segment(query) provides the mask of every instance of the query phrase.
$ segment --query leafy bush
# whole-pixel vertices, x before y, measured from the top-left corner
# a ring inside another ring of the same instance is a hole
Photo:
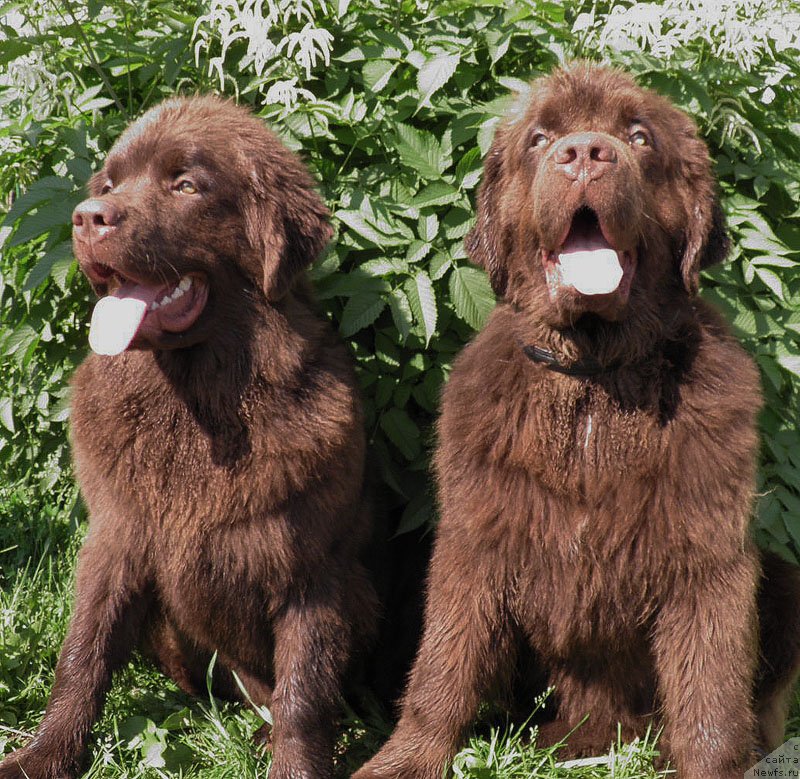
[[[761,418],[764,439],[758,539],[790,556],[800,551],[800,252],[798,199],[800,175],[798,35],[789,6],[700,2],[688,12],[672,0],[660,4],[517,2],[451,0],[430,5],[420,0],[340,0],[335,7],[308,0],[190,0],[90,3],[50,17],[44,0],[17,9],[13,34],[7,10],[0,48],[3,115],[16,117],[0,124],[0,169],[8,210],[0,234],[4,252],[0,267],[0,352],[10,367],[0,379],[0,460],[13,478],[54,482],[65,468],[66,377],[84,353],[89,291],[70,261],[69,214],[89,173],[128,119],[172,92],[220,89],[253,106],[313,167],[334,216],[338,237],[311,272],[321,304],[357,358],[374,456],[402,514],[401,531],[429,522],[433,512],[427,466],[438,396],[456,353],[489,314],[494,302],[483,272],[469,265],[461,241],[470,227],[482,160],[500,118],[525,81],[572,57],[602,58],[633,70],[640,82],[663,92],[696,117],[718,163],[718,171],[735,247],[731,262],[706,274],[703,295],[722,307],[762,370],[767,407]],[[27,78],[36,89],[16,89]]]

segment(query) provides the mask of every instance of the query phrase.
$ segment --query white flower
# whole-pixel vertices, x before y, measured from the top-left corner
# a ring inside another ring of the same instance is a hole
[[[279,51],[286,45],[287,56],[292,56],[296,48],[298,50],[293,59],[306,70],[306,77],[310,78],[312,67],[316,65],[317,57],[322,56],[327,66],[330,62],[330,55],[333,36],[326,30],[314,27],[311,23],[307,23],[301,32],[291,33],[281,41],[278,47]]]
[[[37,48],[12,60],[0,72],[0,86],[5,87],[0,96],[0,124],[9,125],[11,115],[22,119],[21,113],[36,120],[42,120],[52,113],[57,103],[64,101],[69,111],[73,109],[72,98],[78,90],[78,84],[72,73],[52,72],[42,50]],[[33,36],[61,23],[60,17],[53,13],[46,0],[32,0],[23,11],[13,9],[0,15],[0,23],[14,31],[12,37]],[[3,150],[16,148],[16,140],[3,139]],[[39,28],[35,29],[28,20],[36,18]],[[5,40],[8,36],[0,30],[0,40]]]
[[[289,108],[297,102],[299,96],[307,100],[314,100],[314,95],[310,91],[296,87],[297,77],[290,80],[278,81],[271,85],[265,96],[265,103],[270,104],[282,103],[285,107]]]
[[[198,63],[204,49],[209,56],[208,72],[219,79],[221,91],[225,89],[225,81],[230,75],[225,73],[225,62],[231,45],[238,41],[246,42],[247,49],[237,65],[240,73],[253,72],[260,80],[260,87],[267,103],[282,103],[288,107],[300,98],[313,99],[313,94],[308,90],[297,86],[299,69],[310,79],[312,70],[320,60],[329,65],[334,37],[325,29],[316,26],[317,5],[325,15],[329,10],[324,0],[211,0],[207,13],[198,18],[194,26],[195,58]],[[300,31],[289,31],[288,26],[306,22]],[[219,53],[211,54],[219,44]]]
[[[778,52],[790,49],[800,51],[800,16],[790,0],[767,3],[749,0],[666,0],[662,3],[641,3],[628,0],[613,6],[605,18],[599,17],[597,26],[587,25],[587,20],[579,17],[580,29],[587,31],[589,40],[604,48],[627,50],[638,48],[651,51],[654,55],[668,59],[677,49],[693,42],[704,41],[713,54],[722,59],[735,62],[745,70],[752,71],[769,55],[773,46]]]

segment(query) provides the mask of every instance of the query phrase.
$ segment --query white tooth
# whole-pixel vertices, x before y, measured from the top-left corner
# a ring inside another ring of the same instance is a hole
[[[166,295],[165,295],[160,302],[160,306],[165,306],[169,304],[172,300],[170,296]]]
[[[149,307],[149,310],[154,311],[161,307],[157,301],[153,301]]]
[[[174,301],[181,297],[184,293],[184,290],[179,287],[173,291],[172,296],[172,300]]]
[[[185,292],[187,290],[191,287],[192,281],[191,277],[184,276],[181,280],[178,286],[179,289]]]

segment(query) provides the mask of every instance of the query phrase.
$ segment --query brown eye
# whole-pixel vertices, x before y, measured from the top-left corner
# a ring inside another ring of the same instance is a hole
[[[186,194],[190,195],[198,193],[197,187],[190,181],[185,179],[177,183],[175,189],[182,194]]]
[[[630,133],[629,140],[630,145],[634,146],[645,147],[650,145],[650,140],[646,132],[639,130]]]
[[[109,193],[113,188],[113,184],[109,178],[103,185],[101,189],[101,195],[105,195]]]
[[[531,141],[531,147],[540,149],[546,147],[549,143],[549,138],[545,134],[537,132],[532,136]]]

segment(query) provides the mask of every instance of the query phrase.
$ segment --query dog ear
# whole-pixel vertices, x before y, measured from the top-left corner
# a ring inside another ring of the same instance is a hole
[[[274,301],[284,297],[291,289],[300,273],[319,256],[332,236],[328,210],[314,188],[314,183],[306,170],[291,152],[282,148],[276,153],[268,154],[253,175],[254,183],[245,212],[248,237],[251,245],[263,259],[263,266],[260,270],[262,287],[268,299]]]
[[[503,128],[499,128],[484,163],[483,179],[479,188],[476,203],[477,216],[475,225],[465,238],[465,247],[473,263],[484,268],[487,272],[491,286],[498,297],[502,297],[506,290],[508,273],[505,264],[505,259],[501,254],[500,225],[498,219],[498,205],[504,172],[503,163],[505,145]]]
[[[685,225],[680,256],[680,271],[684,287],[691,296],[698,292],[700,270],[724,260],[730,248],[730,242],[716,184],[712,172],[707,147],[702,140],[692,137],[693,154],[687,155],[684,164],[682,191],[683,208],[685,213]]]

